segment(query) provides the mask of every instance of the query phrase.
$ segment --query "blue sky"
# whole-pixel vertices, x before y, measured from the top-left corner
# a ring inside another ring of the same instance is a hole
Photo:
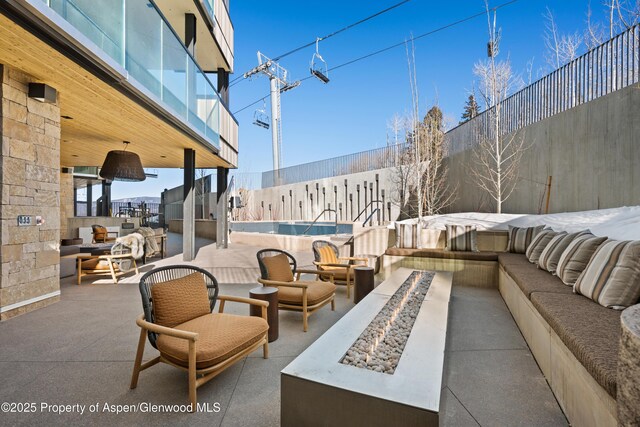
[[[327,86],[315,79],[306,80],[299,88],[282,95],[283,167],[380,147],[386,144],[387,123],[395,113],[402,114],[409,110],[411,101],[405,49],[401,47],[332,72]],[[281,0],[277,3],[254,0],[231,0],[230,11],[235,31],[235,77],[257,65],[256,50],[274,57],[397,3],[399,0],[371,1],[326,0],[322,2],[302,2],[298,0]],[[416,41],[416,63],[422,111],[437,102],[446,115],[457,123],[474,80],[473,63],[486,58],[487,26],[486,17],[481,17]],[[408,3],[350,30],[320,43],[320,52],[331,67],[477,13],[484,9],[484,0],[435,1],[413,0]],[[527,80],[527,63],[533,59],[534,74],[546,68],[543,34],[545,22],[543,16],[547,5],[554,13],[561,33],[582,32],[586,26],[586,13],[589,0],[520,0],[498,11],[498,24],[502,30],[501,59],[510,58],[513,70]],[[261,172],[272,168],[271,133],[252,124],[255,109],[263,105],[259,104],[236,114],[240,125],[240,172]],[[159,196],[162,189],[181,184],[182,170],[159,170],[159,177],[140,183],[113,183],[113,198],[139,196]],[[232,113],[269,93],[269,83],[265,76],[233,85],[230,92]],[[311,47],[282,59],[281,65],[288,69],[293,80],[306,77],[314,48]],[[599,0],[591,0],[596,19],[604,16]],[[491,7],[507,2],[491,0]]]

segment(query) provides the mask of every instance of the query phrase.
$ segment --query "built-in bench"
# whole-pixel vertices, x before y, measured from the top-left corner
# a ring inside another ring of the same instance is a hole
[[[621,312],[606,308],[580,295],[574,294],[572,287],[564,285],[560,279],[528,262],[523,254],[499,254],[498,286],[502,296],[513,316],[566,416],[573,425],[596,426],[617,425],[617,410],[616,395],[617,369],[621,327],[620,322]]]
[[[508,239],[508,232],[496,231],[479,231],[477,236],[478,252],[448,251],[444,249],[445,245],[444,231],[427,229],[421,231],[422,249],[409,249],[393,247],[392,245],[395,240],[395,230],[389,230],[389,246],[382,256],[381,268],[382,278],[388,277],[397,269],[401,267],[428,270],[448,271],[453,272],[453,284],[460,285],[495,287],[497,279],[498,252],[505,251]]]
[[[386,276],[401,267],[429,270],[453,271],[453,284],[489,287],[497,286],[557,399],[572,425],[601,426],[618,424],[617,392],[619,351],[621,330],[620,316],[622,312],[606,308],[580,295],[574,294],[572,287],[564,285],[558,277],[538,268],[522,254],[506,253],[506,232],[486,232],[478,231],[478,243],[483,242],[480,252],[456,252],[443,250],[443,238],[431,236],[430,242],[437,247],[422,249],[405,249],[390,247],[383,253],[381,273]],[[639,383],[639,377],[631,382]],[[637,365],[640,357],[635,355]],[[389,241],[396,240],[391,235]]]

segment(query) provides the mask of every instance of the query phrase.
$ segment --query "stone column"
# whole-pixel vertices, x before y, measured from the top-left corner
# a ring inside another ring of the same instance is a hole
[[[625,309],[622,314],[621,319],[621,327],[622,331],[617,372],[617,389],[618,421],[620,426],[635,426],[640,425],[640,312],[640,304]]]
[[[0,319],[6,319],[59,300],[60,183],[60,110],[58,104],[44,103],[28,97],[28,84],[37,80],[14,68],[0,65],[0,96],[2,103],[0,114],[0,133],[2,137],[2,148],[0,156],[0,240]],[[29,225],[18,226],[18,216],[26,216],[31,220]],[[45,221],[40,225],[36,225],[36,216]]]

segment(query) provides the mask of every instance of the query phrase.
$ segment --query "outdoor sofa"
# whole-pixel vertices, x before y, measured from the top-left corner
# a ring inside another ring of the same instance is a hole
[[[382,256],[382,277],[386,277],[399,267],[453,271],[453,284],[486,287],[497,287],[571,425],[590,426],[617,426],[620,402],[617,395],[619,376],[628,374],[619,372],[619,361],[622,311],[607,308],[581,295],[575,294],[572,287],[564,284],[559,278],[529,262],[524,254],[507,252],[508,231],[477,231],[477,246],[480,252],[445,251],[445,230],[422,230],[423,249],[408,249],[393,247],[396,241],[395,230],[389,230],[388,248]],[[635,396],[640,396],[640,378],[632,378],[625,383],[631,383]],[[635,360],[625,360],[624,365],[639,366],[640,355],[624,353]],[[628,309],[638,313],[637,305]],[[640,409],[634,416],[640,416]]]

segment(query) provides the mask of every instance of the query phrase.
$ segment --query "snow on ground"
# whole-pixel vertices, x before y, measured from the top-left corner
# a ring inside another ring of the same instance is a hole
[[[444,229],[447,224],[475,225],[479,230],[507,230],[509,225],[520,227],[526,227],[538,225],[546,225],[557,231],[575,232],[587,229],[597,236],[604,236],[619,240],[640,240],[640,206],[633,206],[589,211],[561,213],[544,215],[510,214],[468,213],[461,213],[431,216],[423,217],[423,227],[438,229]],[[417,219],[412,219],[399,222],[403,223],[415,223]]]

